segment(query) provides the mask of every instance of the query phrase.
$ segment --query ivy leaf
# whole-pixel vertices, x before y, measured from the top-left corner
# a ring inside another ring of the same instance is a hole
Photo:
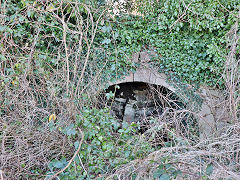
[[[118,36],[119,38],[119,35],[116,31],[113,35],[113,38],[116,39],[117,39]]]
[[[4,30],[8,27],[6,26],[4,26],[0,25],[0,32],[6,31]]]
[[[111,26],[104,26],[103,25],[102,30],[105,34],[107,32],[108,34],[111,30],[112,29]]]
[[[167,174],[162,174],[159,178],[159,180],[170,180],[170,176]]]
[[[123,133],[125,131],[123,129],[119,129],[118,131],[119,133]]]
[[[102,143],[103,139],[103,136],[101,136],[99,137],[98,138]]]
[[[153,175],[154,178],[159,178],[164,172],[164,170],[160,169],[159,169],[156,171],[155,172]]]
[[[130,155],[131,151],[125,151],[125,157],[127,157],[127,159]]]
[[[104,39],[102,42],[102,44],[108,44],[112,41],[109,39]]]
[[[52,170],[54,167],[57,168],[64,168],[67,164],[67,162],[65,158],[60,159],[62,160],[55,160],[57,159],[52,160],[49,164],[49,168]]]
[[[63,168],[63,163],[61,161],[57,161],[57,162],[53,164],[54,167],[59,168]]]
[[[111,91],[108,93],[106,93],[106,96],[108,100],[111,98],[113,98],[115,94]]]
[[[75,149],[77,150],[79,146],[79,141],[76,141],[74,144]]]
[[[74,127],[74,124],[70,124],[69,126],[64,129],[63,133],[69,136],[77,134],[76,133],[76,131]]]
[[[206,173],[208,176],[212,174],[213,172],[213,164],[208,164],[206,169]]]

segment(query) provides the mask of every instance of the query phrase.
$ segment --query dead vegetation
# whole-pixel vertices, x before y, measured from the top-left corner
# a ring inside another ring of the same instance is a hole
[[[221,128],[218,128],[214,136],[209,135],[209,138],[203,139],[198,139],[198,143],[191,143],[191,137],[178,135],[178,138],[183,138],[183,141],[177,141],[174,147],[165,147],[150,154],[146,158],[134,160],[118,169],[112,175],[108,176],[108,180],[114,178],[121,179],[126,179],[130,176],[135,175],[136,179],[154,179],[154,174],[158,171],[160,167],[166,170],[162,174],[171,172],[172,171],[166,167],[170,166],[182,172],[176,179],[201,179],[205,177],[212,179],[219,179],[223,178],[238,179],[240,178],[240,128],[239,120],[240,116],[240,91],[239,87],[240,79],[240,61],[239,54],[236,53],[237,46],[239,46],[239,31],[238,24],[237,22],[228,34],[230,51],[226,59],[225,74],[223,75],[226,84],[226,88],[224,93],[225,97],[225,102],[221,102],[224,106],[221,107],[223,112],[227,110],[229,112],[227,117],[224,118],[224,122],[217,121],[217,126],[221,125]],[[208,167],[212,167],[212,172],[208,175]],[[175,122],[179,122],[179,118],[175,118]],[[172,131],[169,128],[168,131]]]
[[[4,36],[0,33],[1,49],[1,54],[5,56],[6,60],[0,62],[0,72],[1,76],[0,83],[0,144],[1,148],[0,159],[0,179],[28,179],[28,177],[36,177],[36,179],[44,179],[48,170],[48,164],[52,159],[60,157],[64,155],[68,160],[72,158],[75,150],[72,146],[73,140],[66,137],[58,128],[63,127],[75,122],[77,112],[92,100],[93,91],[101,85],[99,78],[103,70],[96,68],[96,65],[90,59],[93,47],[93,43],[97,28],[101,18],[94,21],[92,17],[93,10],[84,5],[87,13],[87,17],[82,23],[78,24],[79,32],[72,31],[67,25],[68,21],[50,10],[50,14],[60,22],[60,28],[63,34],[63,38],[58,49],[54,49],[52,56],[60,63],[53,68],[50,64],[46,62],[45,69],[36,64],[28,62],[33,60],[34,52],[38,52],[35,44],[15,44],[11,36]],[[230,52],[228,57],[226,57],[226,65],[224,77],[226,84],[226,92],[227,106],[222,108],[227,108],[230,113],[226,122],[232,123],[222,129],[222,133],[219,136],[192,143],[192,136],[185,136],[176,128],[174,133],[167,125],[165,126],[168,133],[172,133],[174,143],[174,147],[165,147],[158,150],[141,159],[137,159],[112,171],[105,175],[109,180],[115,177],[119,179],[126,179],[135,173],[137,179],[153,179],[155,171],[159,169],[161,163],[163,166],[170,165],[183,173],[178,178],[195,179],[201,179],[208,165],[212,163],[213,171],[209,176],[211,179],[226,178],[240,179],[240,92],[239,88],[240,80],[240,61],[239,54],[236,54],[236,47],[239,46],[239,35],[237,23],[228,34],[229,40]],[[65,36],[66,33],[79,36],[78,42],[73,45],[69,45]],[[55,129],[49,129],[49,115],[56,114],[58,123]],[[175,123],[173,127],[179,127],[179,119],[181,119],[181,112],[172,112],[172,123]],[[162,122],[158,122],[150,127],[146,136],[150,137],[153,134],[154,130]],[[77,104],[73,101],[74,97],[80,98],[84,92],[87,98]],[[8,74],[7,69],[12,69],[20,72],[17,76]],[[162,137],[156,135],[152,141],[162,141]],[[86,46],[87,51],[85,54],[81,51],[82,43]],[[41,15],[42,12],[35,7],[28,7],[32,8]],[[82,26],[91,24],[92,29],[90,30]],[[38,32],[34,36],[35,40],[40,39]],[[29,54],[28,58],[20,56],[22,53]],[[37,68],[40,72],[37,75],[33,73]],[[5,11],[3,8],[0,15],[5,16]],[[50,40],[42,34],[41,39]],[[82,85],[83,81],[87,82],[83,88]],[[164,112],[159,121],[164,118]],[[49,74],[43,72],[48,69]],[[60,8],[56,11],[65,11]],[[73,11],[75,7],[71,3]],[[89,78],[85,79],[86,73]],[[78,13],[80,20],[82,16]],[[17,68],[15,64],[19,64]]]

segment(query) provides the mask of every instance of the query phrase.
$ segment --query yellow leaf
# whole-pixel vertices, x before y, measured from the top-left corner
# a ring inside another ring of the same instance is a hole
[[[51,114],[49,117],[49,123],[52,119],[54,121],[56,119],[56,115],[55,114]]]
[[[54,9],[54,7],[51,3],[48,7],[47,5],[47,9],[46,7],[47,11],[50,11]]]

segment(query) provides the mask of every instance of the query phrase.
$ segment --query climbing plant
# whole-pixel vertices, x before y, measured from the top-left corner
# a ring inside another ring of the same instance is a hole
[[[51,175],[60,168],[66,167],[67,161],[78,144],[77,128],[82,128],[86,136],[78,159],[74,159],[75,164],[71,164],[68,170],[62,174],[62,178],[72,173],[72,180],[78,176],[78,170],[84,178],[96,176],[102,173],[108,173],[118,167],[132,160],[145,157],[149,153],[153,151],[151,145],[140,136],[133,136],[134,128],[130,125],[120,126],[105,110],[95,110],[93,96],[106,82],[113,81],[130,71],[134,71],[139,64],[131,61],[133,53],[141,51],[154,51],[159,55],[151,60],[151,66],[167,74],[177,77],[177,81],[182,82],[222,86],[223,82],[222,77],[225,60],[224,59],[228,52],[228,44],[231,40],[226,40],[225,35],[232,33],[231,28],[234,23],[239,23],[239,14],[240,2],[236,0],[211,0],[207,1],[199,0],[170,0],[166,1],[158,0],[137,0],[132,4],[128,2],[120,7],[126,10],[117,11],[117,1],[112,2],[101,0],[81,0],[77,1],[71,0],[46,1],[42,0],[2,0],[0,4],[0,124],[0,136],[2,160],[0,173],[9,179],[24,178],[27,173],[32,180],[32,174],[45,174],[50,170],[49,174]],[[160,170],[164,169],[160,166],[155,178],[165,173]],[[236,56],[239,56],[239,46],[236,46]],[[143,143],[138,145],[137,141]]]
[[[182,78],[185,82],[192,83],[196,82],[212,86],[217,84],[222,86],[222,75],[224,64],[224,59],[227,53],[225,35],[229,32],[231,27],[237,20],[239,15],[238,10],[240,5],[238,1],[220,1],[216,0],[208,1],[182,1],[173,0],[169,1],[138,1],[132,6],[129,14],[122,14],[110,20],[102,26],[105,29],[111,29],[115,39],[111,41],[110,38],[105,40],[109,47],[114,44],[126,54],[130,56],[133,52],[137,52],[141,50],[153,50],[158,53],[158,57],[152,60],[159,70],[166,72],[173,72],[178,76]],[[142,15],[134,15],[130,13],[133,9]],[[104,38],[109,38],[109,31],[103,33]],[[239,53],[239,48],[237,52]]]

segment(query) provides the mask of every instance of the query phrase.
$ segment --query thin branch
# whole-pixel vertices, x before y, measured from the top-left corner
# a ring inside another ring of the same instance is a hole
[[[68,53],[68,51],[66,39],[66,28],[67,30],[66,26],[67,26],[64,20],[64,15],[62,19],[63,31],[63,40],[65,51],[66,60],[67,72],[67,88],[66,86],[67,91],[66,92],[68,96],[69,87],[70,77],[69,61],[68,56],[69,56]]]
[[[36,44],[39,36],[40,30],[40,29],[38,26],[36,37],[35,35],[34,41],[32,45],[30,55],[29,53],[28,65],[28,69],[29,71],[32,63],[32,60],[35,49]]]
[[[165,36],[172,32],[172,30],[176,25],[186,14],[189,8],[193,1],[191,1],[187,6],[185,9],[184,13],[168,28],[170,29],[166,34],[162,35]]]
[[[87,37],[84,38],[86,38],[85,42],[86,41],[88,48],[87,53],[84,64],[79,80],[77,84],[77,86],[75,92],[75,97],[78,91],[79,92],[78,89],[81,82],[82,82],[85,71],[86,70],[89,58],[91,47],[93,43],[97,29],[98,29],[98,25],[101,18],[107,9],[105,9],[102,13],[97,20],[95,25],[95,29],[94,30],[94,25],[93,18],[91,18],[92,22],[92,36],[90,44],[88,44]],[[79,95],[80,93],[78,93],[78,97],[79,99]],[[86,6],[85,7],[86,8],[90,11]]]
[[[232,14],[234,13],[229,10],[218,1],[220,0],[217,0],[218,3],[221,7],[234,16],[238,18],[240,18],[240,13],[239,16],[237,16],[234,14]]]
[[[4,171],[0,170],[0,176],[1,180],[4,180],[3,176],[3,172]]]
[[[65,167],[61,170],[59,171],[49,178],[48,180],[51,180],[56,177],[60,174],[64,172],[70,165],[73,161],[79,152],[81,148],[82,143],[84,139],[84,135],[83,131],[79,128],[78,129],[81,135],[81,140],[78,147],[77,151],[76,151],[71,159],[66,166],[67,167]],[[47,178],[44,179],[46,180],[48,179]]]

